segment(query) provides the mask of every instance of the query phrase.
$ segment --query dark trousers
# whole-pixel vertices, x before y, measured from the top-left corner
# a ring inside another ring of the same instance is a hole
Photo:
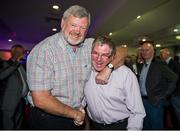
[[[172,114],[174,115],[173,119],[174,117],[173,122],[173,123],[175,127],[175,129],[180,129],[180,96],[172,96],[171,101],[171,102],[173,109],[174,112]]]
[[[76,126],[73,121],[73,119],[71,119],[63,117],[52,115],[43,111],[42,110],[35,107],[31,107],[30,111],[29,120],[29,124],[28,128],[32,130],[32,129],[35,130],[78,130],[83,129],[83,126]]]
[[[164,100],[160,100],[159,104],[157,105],[152,105],[152,103],[146,98],[144,98],[142,97],[143,102],[146,113],[146,115],[144,119],[143,128],[143,129],[148,130],[163,130],[164,128],[164,114],[165,102]]]
[[[15,130],[22,129],[23,116],[23,112],[25,104],[25,100],[23,99],[21,99],[16,109],[12,110],[10,110],[0,109],[0,129],[7,130]]]
[[[127,130],[128,118],[125,119],[121,120],[120,120],[117,122],[110,124],[105,124],[97,123],[91,120],[90,121],[90,129],[95,130]]]

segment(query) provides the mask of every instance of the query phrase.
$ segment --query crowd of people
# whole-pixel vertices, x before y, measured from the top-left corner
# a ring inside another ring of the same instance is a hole
[[[61,20],[61,31],[44,39],[34,47],[28,56],[25,69],[22,61],[25,49],[20,45],[14,45],[11,49],[11,58],[8,60],[0,60],[0,80],[1,84],[0,93],[0,129],[21,129],[50,130],[67,129],[71,130],[76,129],[83,130],[88,122],[89,124],[89,129],[108,130],[120,130],[165,129],[164,123],[166,111],[172,109],[175,113],[170,115],[178,119],[172,119],[175,128],[179,129],[180,124],[179,81],[180,68],[179,63],[174,61],[171,57],[168,49],[161,49],[160,56],[161,60],[155,58],[155,49],[152,41],[148,41],[141,43],[141,49],[138,55],[140,58],[135,56],[131,57],[127,56],[127,48],[116,47],[115,41],[111,38],[107,36],[99,36],[95,38],[85,38],[91,22],[91,17],[89,12],[84,7],[77,5],[73,5],[65,11]],[[29,108],[27,118],[24,118],[24,110]]]

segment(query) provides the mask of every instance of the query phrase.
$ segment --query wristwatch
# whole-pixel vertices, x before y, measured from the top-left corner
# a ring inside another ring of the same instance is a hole
[[[114,67],[112,63],[110,63],[106,66],[113,71],[114,69]]]

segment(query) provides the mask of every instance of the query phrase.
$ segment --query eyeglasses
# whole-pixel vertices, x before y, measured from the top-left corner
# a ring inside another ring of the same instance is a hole
[[[99,58],[99,57],[105,60],[110,58],[112,56],[108,54],[110,53],[106,54],[98,54],[97,52],[93,52],[91,53],[92,57]]]

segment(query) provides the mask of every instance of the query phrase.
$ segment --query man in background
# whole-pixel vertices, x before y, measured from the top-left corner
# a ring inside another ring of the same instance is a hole
[[[168,48],[165,48],[160,50],[160,58],[164,61],[165,61],[169,68],[176,74],[177,74],[178,78],[178,80],[176,84],[176,88],[175,90],[169,99],[170,103],[169,108],[171,112],[170,112],[172,116],[171,116],[173,124],[173,129],[180,129],[180,63],[176,61],[173,60],[171,56],[171,54]],[[171,110],[172,109],[174,110]]]
[[[28,91],[28,87],[26,81],[26,75],[24,67],[21,63],[22,60],[25,52],[24,47],[21,45],[13,45],[11,48],[11,58],[8,60],[7,61],[3,60],[0,62],[0,80],[1,84],[0,91],[0,105],[1,129],[7,129],[11,130],[18,129],[22,129],[23,113],[25,105],[25,101],[24,97],[26,96]]]
[[[146,41],[141,44],[141,53],[144,63],[142,66],[140,75],[139,79],[140,89],[146,113],[146,118],[145,116],[144,122],[143,129],[150,130],[163,130],[164,128],[164,108],[166,100],[172,93],[176,87],[177,75],[170,70],[163,62],[157,59],[155,59],[155,50],[152,41]]]

